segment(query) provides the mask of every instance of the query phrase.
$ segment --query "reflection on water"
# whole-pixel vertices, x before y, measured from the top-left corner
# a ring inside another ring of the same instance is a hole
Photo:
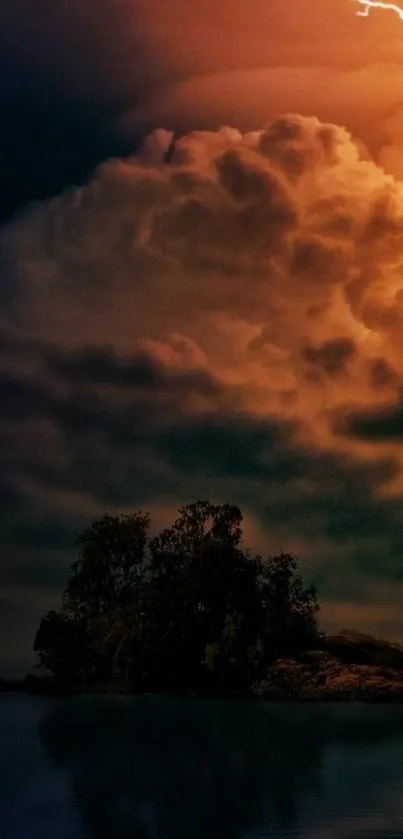
[[[258,837],[329,839],[403,839],[403,706],[299,705],[119,697],[86,697],[63,700],[46,700],[21,696],[0,698],[0,833],[3,839],[60,839],[240,839]]]

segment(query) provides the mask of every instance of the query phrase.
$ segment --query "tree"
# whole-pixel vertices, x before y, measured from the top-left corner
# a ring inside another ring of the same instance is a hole
[[[295,556],[282,552],[279,556],[264,558],[259,557],[259,623],[263,631],[263,644],[265,659],[269,660],[276,656],[298,652],[310,646],[317,639],[317,616],[319,607],[314,586],[304,587],[302,578],[298,571],[298,560]]]
[[[79,558],[72,566],[72,571],[63,600],[63,611],[73,616],[88,617],[109,613],[114,609],[125,604],[131,597],[137,574],[141,575],[144,565],[150,516],[141,512],[136,512],[130,515],[112,516],[106,514],[78,536],[76,542],[79,552]]]
[[[242,512],[234,505],[213,505],[206,500],[180,507],[178,519],[153,539],[148,538],[149,515],[139,512],[126,516],[103,516],[78,536],[79,558],[73,564],[60,611],[49,613],[42,621],[35,640],[35,649],[43,666],[57,677],[79,684],[98,681],[121,680],[134,689],[200,688],[210,685],[215,688],[245,687],[263,676],[270,661],[277,656],[300,651],[313,643],[317,633],[317,605],[315,589],[304,587],[296,558],[288,554],[270,558],[253,556],[242,548]]]
[[[86,636],[86,624],[82,619],[71,620],[61,611],[51,610],[42,619],[34,641],[34,650],[39,656],[42,669],[56,677],[60,684],[76,684],[82,682],[86,677],[91,675],[91,670],[88,659],[88,640]]]
[[[171,528],[165,530],[151,542],[151,565],[154,572],[155,590],[158,590],[162,609],[156,622],[160,629],[160,637],[164,642],[161,652],[163,660],[159,666],[174,673],[185,681],[190,678],[203,681],[206,676],[206,649],[213,644],[221,644],[224,630],[229,621],[241,623],[244,611],[251,609],[256,571],[253,564],[239,547],[242,537],[242,514],[238,507],[226,504],[220,506],[200,501],[181,508],[179,516]]]
[[[71,572],[59,612],[51,611],[42,620],[34,642],[34,649],[38,655],[42,669],[52,672],[59,680],[74,683],[97,679],[108,679],[114,677],[117,651],[124,644],[119,634],[122,630],[121,612],[125,609],[125,618],[129,618],[128,603],[132,605],[133,597],[138,591],[135,585],[137,576],[141,579],[146,558],[147,533],[150,522],[149,514],[136,512],[130,515],[112,516],[107,514],[92,523],[76,540],[79,556],[71,567]],[[128,622],[125,631],[130,631]]]

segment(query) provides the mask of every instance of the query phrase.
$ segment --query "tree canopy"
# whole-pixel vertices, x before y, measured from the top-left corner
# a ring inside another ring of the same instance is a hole
[[[314,587],[306,587],[299,572],[297,558],[287,553],[274,556],[253,555],[242,547],[242,514],[239,508],[230,504],[214,505],[206,501],[198,501],[181,508],[174,524],[153,538],[149,536],[150,516],[140,511],[127,515],[105,515],[91,524],[76,540],[78,558],[72,565],[60,609],[48,612],[42,619],[33,644],[42,670],[52,675],[62,686],[86,689],[96,684],[115,682],[133,691],[156,690],[233,690],[246,688],[264,676],[272,660],[308,649],[317,637],[317,615],[319,608]]]

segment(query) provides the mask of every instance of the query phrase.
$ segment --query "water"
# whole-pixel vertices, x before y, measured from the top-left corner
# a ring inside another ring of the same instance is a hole
[[[85,697],[66,700],[46,699],[15,694],[0,696],[0,834],[3,839],[166,839],[306,839],[403,839],[403,706],[265,704],[236,701],[211,701],[116,697]]]

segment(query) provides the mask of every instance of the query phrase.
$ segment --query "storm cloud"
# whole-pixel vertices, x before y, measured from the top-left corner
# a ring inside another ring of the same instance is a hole
[[[306,575],[319,584],[328,624],[345,601],[349,621],[368,628],[368,614],[359,609],[359,601],[373,602],[378,624],[399,635],[396,606],[402,590],[403,567],[400,552],[403,504],[401,391],[403,382],[401,276],[403,253],[403,186],[374,163],[343,127],[292,113],[268,122],[264,129],[246,133],[231,127],[174,138],[167,129],[154,132],[135,156],[105,161],[85,185],[27,209],[0,233],[0,258],[4,267],[0,384],[2,395],[0,430],[3,551],[0,572],[10,630],[25,591],[32,621],[46,602],[56,602],[73,555],[74,535],[103,511],[151,510],[155,527],[166,524],[180,504],[198,498],[240,504],[245,514],[246,545],[269,552],[283,548],[299,552]]]
[[[31,7],[25,0],[0,0],[0,222],[4,222],[28,203],[55,195],[67,186],[85,184],[93,169],[107,158],[127,156],[138,149],[145,135],[162,124],[183,135],[196,127],[217,130],[222,123],[234,124],[246,132],[285,111],[294,111],[346,125],[388,170],[401,176],[401,35],[391,16],[374,13],[365,23],[357,17],[351,1],[285,0],[280,4],[264,0],[221,0],[219,11],[212,0],[101,0],[43,0]]]

